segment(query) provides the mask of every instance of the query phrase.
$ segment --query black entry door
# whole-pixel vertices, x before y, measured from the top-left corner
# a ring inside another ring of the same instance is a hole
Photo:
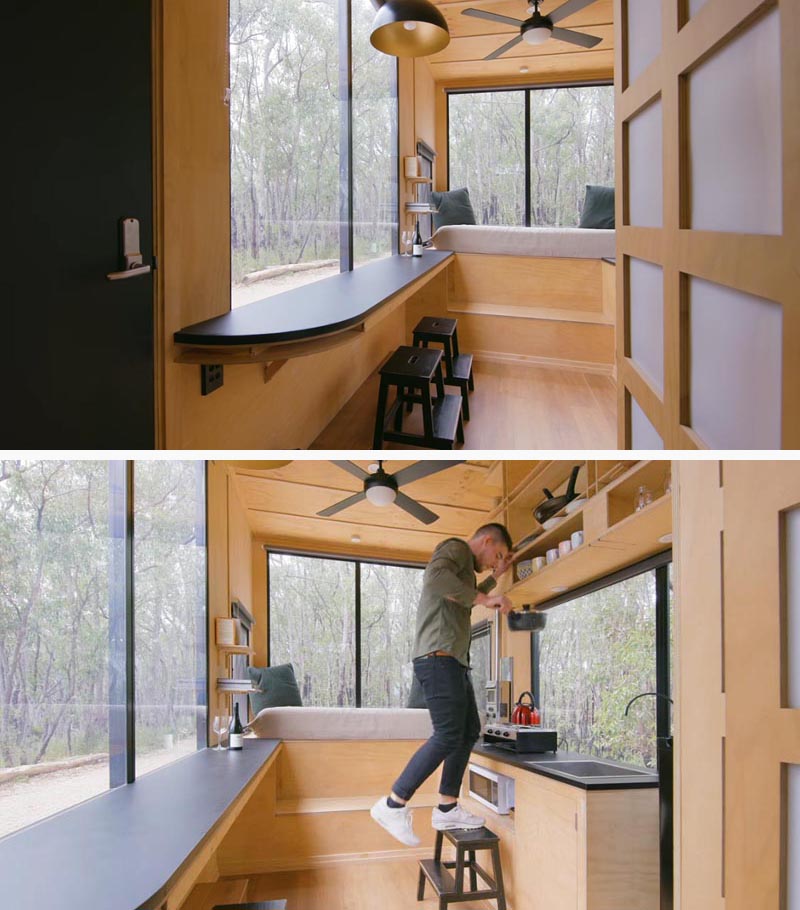
[[[154,447],[153,274],[117,281],[107,281],[106,274],[121,269],[119,227],[122,217],[140,221],[140,248],[146,265],[153,262],[152,206],[151,27],[150,0],[58,0],[24,0],[1,5],[0,31],[3,35],[3,206],[4,234],[8,235],[0,265],[0,323],[12,364],[3,388],[3,417],[0,423],[0,449],[150,448]]]

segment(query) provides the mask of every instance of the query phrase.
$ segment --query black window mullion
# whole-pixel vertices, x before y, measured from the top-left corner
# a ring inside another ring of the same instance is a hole
[[[132,523],[130,466],[128,462],[114,461],[109,463],[110,505],[109,509],[110,537],[109,648],[109,673],[108,694],[109,716],[109,787],[114,788],[132,781],[132,752],[129,746],[132,706],[128,676],[128,669],[132,662],[132,629],[129,620],[132,614],[131,582],[132,578]]]
[[[670,697],[670,660],[669,595],[669,565],[662,565],[655,570],[656,592],[656,691],[665,697],[656,699],[656,737],[668,737],[670,733],[671,704],[665,699]]]
[[[525,148],[525,178],[524,223],[525,226],[531,226],[531,154],[532,150],[531,135],[531,112],[530,108],[531,92],[529,89],[524,92],[525,102],[524,110]]]
[[[355,707],[362,707],[361,658],[361,564],[358,560],[355,564],[354,582],[355,584]]]
[[[340,272],[352,271],[354,266],[353,247],[353,133],[352,110],[352,23],[351,0],[338,0],[339,29],[339,102],[340,134],[339,175],[340,214],[339,247]]]

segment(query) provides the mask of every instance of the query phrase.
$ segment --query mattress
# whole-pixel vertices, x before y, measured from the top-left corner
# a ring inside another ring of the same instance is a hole
[[[271,707],[263,709],[248,726],[260,738],[274,738],[288,740],[407,740],[426,739],[433,733],[428,709],[383,708],[295,707]]]
[[[615,254],[615,231],[611,229],[488,226],[484,225],[452,225],[440,227],[432,237],[434,248],[462,253],[471,253],[556,258],[613,258]]]

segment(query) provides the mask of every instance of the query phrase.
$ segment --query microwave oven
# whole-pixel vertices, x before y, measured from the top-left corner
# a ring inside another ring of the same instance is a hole
[[[479,765],[470,763],[468,767],[468,788],[469,796],[501,815],[508,814],[514,807],[514,779],[505,775],[499,774]]]

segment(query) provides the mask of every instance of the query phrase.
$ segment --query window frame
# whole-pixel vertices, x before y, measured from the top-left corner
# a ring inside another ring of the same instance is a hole
[[[531,201],[532,182],[531,177],[531,92],[557,89],[599,87],[613,87],[613,80],[602,79],[576,82],[563,82],[539,84],[532,86],[508,87],[454,88],[445,90],[446,100],[447,172],[447,190],[451,190],[451,129],[450,100],[453,95],[475,95],[489,93],[501,93],[524,92],[524,139],[525,159],[524,164],[525,172],[524,177],[525,197],[523,201],[524,226],[530,227],[532,206]]]
[[[272,627],[271,604],[271,573],[269,563],[269,555],[281,555],[314,559],[332,560],[354,564],[354,610],[355,632],[354,649],[355,653],[354,682],[355,708],[362,708],[361,667],[362,663],[361,646],[361,564],[407,568],[412,568],[424,571],[426,563],[400,560],[385,560],[368,557],[355,557],[311,551],[280,548],[274,548],[264,545],[265,558],[267,565],[266,605],[267,621],[267,666],[271,666],[271,631]]]
[[[537,604],[537,610],[544,611],[573,601],[587,595],[652,571],[655,573],[655,640],[656,692],[663,697],[656,698],[656,739],[662,739],[671,736],[671,705],[664,699],[671,698],[670,661],[670,594],[669,573],[673,560],[671,547],[662,552],[552,598]],[[532,632],[530,642],[531,690],[537,705],[541,707],[540,650],[540,637],[543,632]]]

